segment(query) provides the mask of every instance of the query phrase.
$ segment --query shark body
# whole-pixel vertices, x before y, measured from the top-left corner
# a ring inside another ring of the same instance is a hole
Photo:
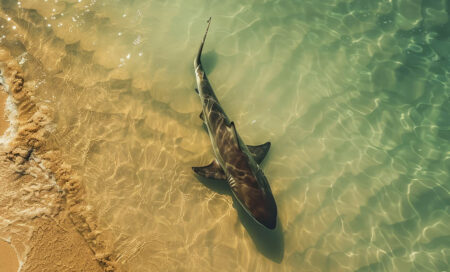
[[[201,62],[201,55],[211,21],[211,17],[208,21],[208,25],[202,41],[197,55],[194,61],[194,66],[197,84],[197,92],[201,100],[202,106],[202,112],[200,116],[206,126],[213,148],[215,159],[209,165],[201,167],[192,167],[195,173],[203,177],[227,181],[230,187],[232,192],[245,211],[260,224],[270,229],[275,229],[277,220],[277,207],[268,182],[259,164],[262,162],[270,147],[270,142],[257,146],[251,146],[245,145],[236,130],[235,125],[226,114],[219,102],[214,92],[203,68]]]

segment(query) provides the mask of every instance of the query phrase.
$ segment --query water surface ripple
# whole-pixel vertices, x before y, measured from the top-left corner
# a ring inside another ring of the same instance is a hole
[[[166,1],[2,0],[0,22],[0,44],[10,49],[21,62],[28,76],[36,79],[37,99],[55,109],[56,131],[51,140],[67,152],[67,161],[75,167],[86,183],[89,203],[99,213],[101,228],[111,230],[121,262],[131,271],[443,271],[449,268],[450,222],[449,210],[450,132],[450,30],[448,1],[392,0],[218,1],[183,0]],[[213,18],[203,61],[217,95],[246,143],[257,144],[270,140],[273,146],[263,166],[278,205],[280,227],[274,234],[258,229],[234,203],[226,186],[217,182],[198,180],[189,167],[209,163],[212,157],[210,142],[198,117],[201,107],[194,89],[193,61],[209,15]],[[30,62],[41,62],[46,71],[26,71]]]

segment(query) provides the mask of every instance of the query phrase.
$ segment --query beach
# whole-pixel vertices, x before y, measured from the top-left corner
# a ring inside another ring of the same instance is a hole
[[[19,265],[16,253],[14,249],[8,241],[2,240],[0,238],[0,271],[10,272],[14,271],[14,272],[18,270]],[[0,137],[4,133],[9,125],[8,121],[5,115],[5,105],[8,94],[4,90],[0,89]],[[4,169],[0,169],[0,171],[4,171]],[[5,180],[1,182],[6,182]]]
[[[9,105],[9,111],[16,111],[14,120],[8,119],[15,114],[10,113],[8,118],[4,118],[2,124],[3,134],[7,127],[17,127],[17,133],[11,132],[9,139],[2,142],[0,146],[0,189],[3,193],[0,197],[0,211],[2,215],[0,223],[0,250],[2,271],[17,271],[18,266],[23,271],[120,271],[113,260],[113,256],[103,236],[95,232],[96,225],[95,216],[88,212],[84,200],[84,188],[68,164],[64,163],[57,149],[49,146],[46,139],[49,132],[48,124],[52,121],[48,107],[36,105],[33,100],[33,90],[24,78],[19,65],[6,49],[0,48],[0,66],[4,91],[1,97],[2,110],[5,110],[4,104],[9,96],[14,105]]]

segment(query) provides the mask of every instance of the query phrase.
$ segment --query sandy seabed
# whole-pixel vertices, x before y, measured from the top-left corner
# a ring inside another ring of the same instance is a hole
[[[52,130],[51,121],[52,112],[48,107],[38,105],[34,100],[32,83],[24,79],[20,67],[7,50],[0,47],[1,88],[0,93],[0,131],[3,135],[0,144],[0,222],[0,271],[121,271],[109,242],[108,235],[98,231],[94,212],[90,210],[84,200],[85,191],[81,180],[66,162],[62,160],[60,152],[45,141]],[[11,120],[13,109],[16,113],[16,120]]]

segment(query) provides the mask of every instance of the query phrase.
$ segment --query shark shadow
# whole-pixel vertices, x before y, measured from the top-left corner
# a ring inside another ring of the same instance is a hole
[[[218,57],[217,53],[214,51],[209,51],[204,54],[203,55],[203,61],[202,61],[205,66],[205,72],[209,74],[212,73],[212,72],[216,66],[217,65]]]

